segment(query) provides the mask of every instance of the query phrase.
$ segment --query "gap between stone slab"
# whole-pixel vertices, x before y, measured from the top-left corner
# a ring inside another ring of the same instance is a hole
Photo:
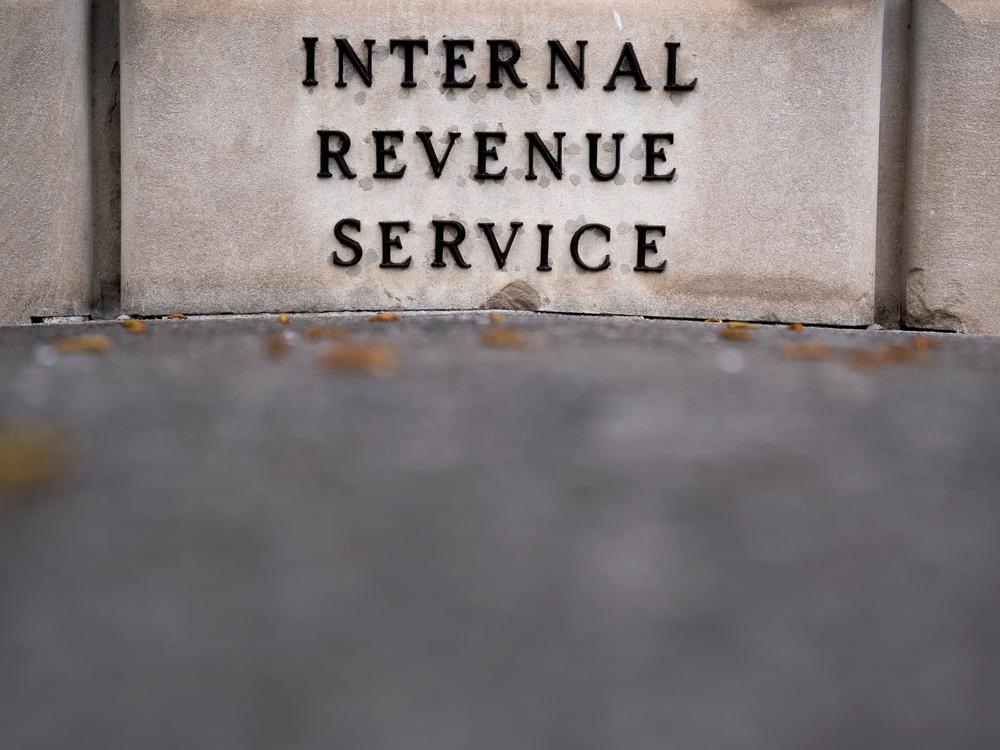
[[[365,310],[337,310],[306,312],[209,313],[201,314],[188,314],[182,319],[171,319],[169,315],[122,315],[115,319],[95,318],[91,316],[32,316],[30,325],[78,325],[87,323],[110,324],[129,319],[152,321],[192,322],[203,321],[271,319],[283,314],[295,317],[361,317],[385,311],[380,309]],[[513,316],[552,316],[656,321],[718,325],[700,317],[665,317],[661,316],[595,313],[474,308],[476,309],[441,309],[394,311],[403,316],[416,317],[441,317],[465,315],[484,315],[495,313]],[[945,329],[926,329],[906,327],[890,328],[876,324],[868,326],[854,326],[805,323],[805,328],[821,330],[858,331],[874,331],[961,336],[973,335]],[[782,327],[796,323],[747,319],[743,320],[729,319],[723,322],[744,322],[765,327]]]
[[[569,312],[546,310],[541,311],[529,310],[514,310],[499,308],[470,308],[457,309],[390,310],[403,316],[420,317],[501,313],[505,315],[529,315],[662,321],[667,322],[709,323],[704,317],[677,317],[604,313]],[[365,316],[387,311],[383,309],[371,309],[369,310],[337,310],[302,312],[275,311],[252,313],[220,313],[188,314],[184,320],[192,321],[200,320],[251,319],[272,318],[284,314],[296,317]],[[790,325],[799,321],[783,321],[728,318],[725,322],[735,321],[750,323],[757,325],[778,327]],[[870,330],[872,326],[853,326],[829,324],[802,324],[809,328],[839,330]],[[169,315],[154,316],[131,315],[119,319],[131,318],[145,320],[169,320]],[[874,330],[890,330],[879,328]]]

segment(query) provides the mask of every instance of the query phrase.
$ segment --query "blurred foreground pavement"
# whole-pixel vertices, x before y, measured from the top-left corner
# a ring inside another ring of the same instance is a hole
[[[134,334],[116,323],[0,329],[0,749],[171,750],[747,750],[955,750],[1000,748],[1000,339],[831,330],[733,330],[697,323],[520,314],[495,323],[485,314],[417,315],[373,324],[366,315],[159,321]]]

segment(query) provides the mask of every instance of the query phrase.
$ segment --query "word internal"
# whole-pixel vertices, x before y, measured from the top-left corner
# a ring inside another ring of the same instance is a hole
[[[528,88],[528,83],[521,76],[516,66],[521,58],[521,47],[517,41],[510,39],[491,39],[486,42],[489,49],[489,73],[488,88],[503,88],[505,78],[509,84],[517,88]],[[576,41],[577,54],[575,60],[559,40],[549,40],[549,76],[548,89],[560,89],[557,72],[560,67],[580,90],[587,85],[586,61],[587,40]],[[444,38],[442,42],[444,57],[444,75],[440,86],[445,89],[468,89],[476,85],[477,75],[468,76],[465,72],[469,65],[464,53],[475,51],[475,40]],[[373,60],[375,39],[364,39],[368,59],[364,63],[355,47],[345,38],[336,38],[338,76],[335,87],[346,88],[345,72],[348,65],[367,87],[372,87],[374,80]],[[631,79],[635,91],[652,91],[631,42],[625,42],[603,89],[615,92],[619,79]],[[389,44],[390,55],[402,51],[403,70],[399,85],[403,88],[412,88],[418,85],[415,79],[415,59],[417,51],[426,57],[429,53],[428,39],[390,39]],[[678,53],[682,44],[668,41],[664,43],[666,54],[666,84],[662,90],[672,93],[685,93],[695,90],[698,78],[682,84],[678,78]],[[305,77],[302,83],[307,87],[317,86],[316,58],[318,37],[302,37],[305,53]]]

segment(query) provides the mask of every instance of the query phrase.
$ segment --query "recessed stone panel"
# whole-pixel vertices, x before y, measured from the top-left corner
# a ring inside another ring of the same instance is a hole
[[[992,0],[917,0],[914,7],[914,74],[910,113],[911,131],[906,220],[907,270],[905,320],[912,327],[1000,334],[1000,146],[1000,5]]]
[[[513,297],[544,310],[699,317],[708,315],[855,325],[873,321],[882,6],[878,0],[777,2],[742,0],[491,2],[366,2],[126,0],[123,7],[123,308],[132,313],[369,309],[463,309]],[[407,49],[413,52],[412,86],[405,85]],[[573,75],[583,46],[582,88]],[[372,41],[369,87],[367,39]]]
[[[29,323],[32,317],[82,315],[89,312],[91,268],[91,184],[89,132],[90,102],[88,88],[88,0],[8,0],[0,5],[0,218],[0,281],[0,323]]]

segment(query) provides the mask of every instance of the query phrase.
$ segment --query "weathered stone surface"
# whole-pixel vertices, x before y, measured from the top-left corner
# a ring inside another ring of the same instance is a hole
[[[1000,152],[998,148],[1000,96],[1000,5],[990,0],[917,0],[914,7],[914,49],[915,69],[911,107],[911,142],[908,174],[906,323],[915,327],[976,332],[1000,333],[1000,251]]]
[[[0,152],[4,164],[0,170],[0,323],[29,322],[32,316],[80,315],[88,313],[90,294],[91,225],[88,66],[88,0],[9,0],[0,6]]]
[[[123,308],[132,313],[400,308],[479,308],[500,289],[518,280],[538,294],[543,310],[800,320],[863,325],[873,320],[882,5],[879,1],[768,2],[744,0],[679,0],[668,7],[644,0],[531,3],[366,2],[125,0],[123,14]],[[621,173],[615,182],[595,182],[589,174],[587,132],[624,133]],[[353,140],[349,159],[358,179],[318,179],[319,129],[347,131]],[[526,182],[526,131],[538,130],[552,146],[554,132],[565,132],[564,180],[556,181],[538,158],[539,181]],[[487,39],[515,38],[523,51],[517,68],[528,87],[490,89]],[[576,40],[589,40],[583,92],[562,72],[558,91],[548,89],[548,39],[560,39],[574,55]],[[461,252],[473,268],[431,268],[434,220],[459,219],[469,232]],[[363,38],[376,39],[373,87],[349,72],[346,88],[337,88],[334,37],[347,37],[364,56]],[[477,42],[464,74],[479,76],[472,89],[445,91],[443,39],[445,34]],[[475,181],[476,131],[506,131],[500,162],[510,170],[504,182]],[[374,129],[405,131],[397,152],[408,170],[403,180],[374,180]],[[643,132],[674,132],[662,170],[678,169],[673,183],[643,183]],[[348,216],[362,221],[363,261],[349,269],[333,266],[334,225]],[[625,78],[614,93],[603,90],[625,41],[632,42],[653,91],[637,92]],[[407,271],[380,269],[379,221],[412,221],[396,258],[414,258]],[[609,253],[610,269],[592,274],[575,267],[568,250],[571,235],[587,222],[609,225],[611,243],[588,234],[583,253],[595,263]],[[429,55],[416,55],[416,88],[400,88],[402,60],[388,53],[389,38],[428,38]],[[666,273],[637,273],[637,223],[667,228],[649,265],[667,260]],[[440,179],[434,180],[415,133],[428,129],[441,156],[449,129],[463,133]],[[477,223],[494,222],[502,246],[513,220],[525,225],[501,271]],[[666,93],[666,41],[680,41],[678,81],[699,80],[693,93]],[[304,87],[304,37],[317,37],[317,87]],[[539,224],[551,224],[551,272],[539,272]]]

